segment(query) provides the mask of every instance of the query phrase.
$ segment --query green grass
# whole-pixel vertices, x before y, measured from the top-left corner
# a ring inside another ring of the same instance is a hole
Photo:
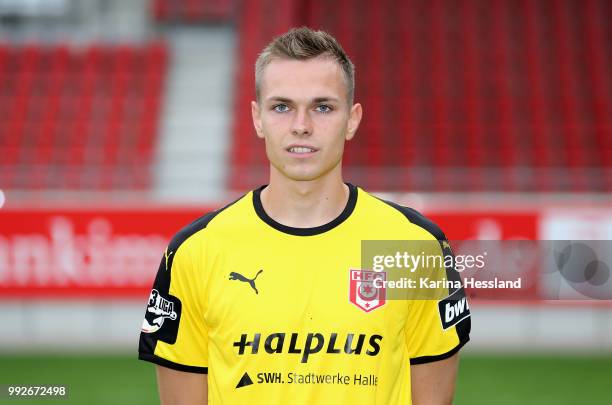
[[[568,405],[572,404],[607,405],[612,404],[612,357],[499,356],[466,354],[462,356],[455,405],[506,404]],[[97,405],[102,404],[134,404],[153,405],[158,403],[153,365],[124,356],[108,356],[14,355],[0,355],[0,384],[58,384],[70,386],[70,400],[36,400],[0,401],[23,405],[48,403]]]
[[[461,361],[456,394],[455,404],[489,404],[504,405],[508,404],[567,405],[585,404],[592,405],[612,405],[612,356],[577,357],[537,356],[486,356],[464,355]]]
[[[0,356],[0,384],[25,384],[64,385],[69,387],[69,400],[10,400],[3,401],[18,405],[34,404],[39,405],[47,403],[96,405],[101,404],[117,404],[150,405],[159,404],[156,387],[154,367],[150,364],[127,356],[106,355],[102,356],[49,355],[7,356]]]

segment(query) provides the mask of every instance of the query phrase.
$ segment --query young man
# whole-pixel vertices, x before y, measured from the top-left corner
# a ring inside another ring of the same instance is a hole
[[[217,404],[451,404],[458,364],[458,350],[469,340],[469,310],[463,307],[446,319],[438,300],[385,300],[384,289],[370,283],[374,273],[361,268],[361,242],[365,240],[398,240],[433,241],[441,256],[448,247],[444,234],[432,223],[413,210],[375,198],[356,186],[343,182],[341,167],[344,143],[354,137],[362,116],[362,105],[353,103],[354,67],[336,40],[326,33],[300,27],[277,38],[266,47],[256,62],[256,99],[251,106],[255,131],[264,140],[270,164],[270,183],[251,192],[226,207],[203,216],[176,234],[165,252],[151,294],[140,339],[139,358],[155,363],[162,405],[206,404],[208,399]]]

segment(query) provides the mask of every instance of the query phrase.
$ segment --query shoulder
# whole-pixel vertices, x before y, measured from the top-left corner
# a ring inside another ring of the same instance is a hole
[[[198,218],[178,231],[172,238],[168,246],[168,250],[176,252],[186,241],[191,240],[195,238],[204,237],[205,233],[203,231],[210,228],[214,223],[225,216],[235,214],[236,209],[240,204],[250,193],[248,193],[223,207],[207,213]]]
[[[365,191],[361,190],[363,195],[369,200],[369,204],[379,209],[392,212],[403,221],[406,225],[419,227],[438,240],[445,240],[446,236],[440,227],[430,219],[415,209],[390,201],[377,197]]]

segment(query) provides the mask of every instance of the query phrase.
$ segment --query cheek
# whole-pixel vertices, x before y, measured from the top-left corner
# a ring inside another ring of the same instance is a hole
[[[346,124],[348,124],[343,120],[339,120],[336,122],[332,122],[328,123],[327,127],[325,130],[327,134],[333,134],[332,139],[330,143],[337,146],[339,145],[343,145],[345,141],[346,128],[347,128]]]
[[[315,131],[322,135],[329,136],[333,136],[335,141],[336,137],[344,138],[344,133],[346,129],[347,125],[347,121],[337,114],[332,117],[324,116],[319,117],[320,119],[314,120],[315,124]]]
[[[282,137],[285,132],[286,128],[286,122],[287,120],[280,117],[270,117],[262,120],[262,125],[263,131],[267,139],[273,142],[279,138]]]
[[[284,125],[290,121],[290,113],[278,113],[271,111],[265,111],[262,115],[262,119],[266,122],[271,126],[275,126]]]

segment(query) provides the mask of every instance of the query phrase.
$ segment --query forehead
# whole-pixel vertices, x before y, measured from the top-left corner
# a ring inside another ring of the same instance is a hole
[[[345,99],[347,90],[346,85],[341,67],[336,61],[328,57],[321,57],[305,60],[283,59],[275,58],[265,68],[263,72],[260,91],[262,99],[269,97],[285,97],[293,100],[301,98],[311,99],[318,97],[332,97]]]

